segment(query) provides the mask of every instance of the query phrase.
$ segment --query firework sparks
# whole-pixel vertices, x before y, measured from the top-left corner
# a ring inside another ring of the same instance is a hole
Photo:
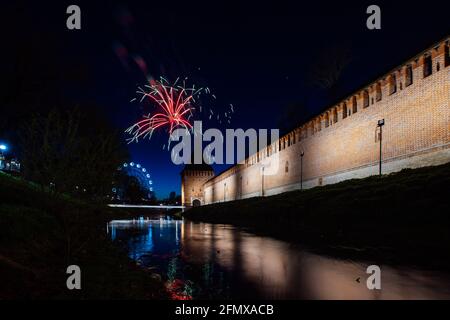
[[[136,92],[142,96],[140,100],[142,102],[145,98],[149,98],[158,108],[158,112],[151,116],[150,114],[130,127],[125,131],[131,135],[129,142],[137,141],[141,138],[150,137],[156,129],[166,127],[170,134],[177,128],[181,128],[191,129],[192,127],[190,120],[192,113],[195,109],[191,104],[195,101],[194,97],[200,93],[202,89],[188,88],[177,84],[179,78],[173,85],[169,85],[168,81],[163,78],[159,81],[151,81],[150,85],[144,86],[148,89],[147,91],[141,88]]]
[[[133,98],[130,102],[136,101],[141,103],[148,98],[155,108],[155,111],[145,116],[126,130],[124,131],[132,137],[127,139],[128,143],[139,142],[140,139],[151,138],[155,130],[164,130],[171,135],[176,128],[183,128],[190,131],[196,136],[197,132],[193,132],[193,121],[198,121],[207,120],[215,122],[218,124],[231,124],[232,115],[235,111],[234,106],[230,104],[227,111],[213,110],[214,106],[210,103],[206,106],[202,106],[202,102],[208,97],[217,98],[211,91],[209,87],[200,87],[193,85],[187,88],[186,83],[187,77],[183,78],[177,78],[175,82],[171,83],[162,76],[158,81],[149,76],[149,84],[143,87],[138,87],[138,98]],[[167,145],[167,150],[170,150],[170,138]],[[162,150],[166,150],[166,145],[164,145]]]

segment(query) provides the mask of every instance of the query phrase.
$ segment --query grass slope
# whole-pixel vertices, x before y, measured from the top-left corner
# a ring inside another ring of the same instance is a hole
[[[63,196],[53,195],[34,185],[0,172],[0,299],[132,299],[165,298],[163,284],[133,264],[121,250],[113,246],[106,235],[106,223],[114,213],[100,205],[89,204]],[[67,290],[66,285],[66,267],[73,264],[80,265],[82,290]]]
[[[450,205],[450,164],[404,171],[380,177],[376,176],[357,180],[352,180],[302,191],[295,191],[264,198],[255,198],[197,207],[187,211],[184,216],[188,219],[207,222],[232,224],[248,228],[253,232],[267,234],[286,240],[298,242],[313,250],[343,257],[353,257],[399,264],[416,264],[426,268],[450,268]]]

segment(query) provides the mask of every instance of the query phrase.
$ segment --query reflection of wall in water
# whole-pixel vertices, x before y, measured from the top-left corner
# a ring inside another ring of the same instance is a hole
[[[186,222],[182,225],[182,242],[183,253],[191,263],[202,264],[207,263],[212,260],[230,272],[236,272],[241,277],[251,282],[261,293],[263,297],[285,299],[289,298],[326,299],[400,299],[449,298],[450,292],[445,283],[429,274],[417,271],[402,271],[382,265],[382,290],[369,290],[366,286],[367,277],[366,270],[368,264],[337,260],[305,252],[297,246],[270,238],[257,236],[238,231],[228,226]],[[359,277],[361,279],[359,283],[355,280]]]

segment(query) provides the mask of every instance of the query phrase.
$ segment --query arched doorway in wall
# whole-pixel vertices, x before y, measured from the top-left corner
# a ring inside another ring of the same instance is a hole
[[[194,199],[192,202],[192,206],[195,207],[197,207],[201,205],[201,201],[198,199]]]

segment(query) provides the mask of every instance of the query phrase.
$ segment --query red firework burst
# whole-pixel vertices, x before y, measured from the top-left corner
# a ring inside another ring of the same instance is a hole
[[[134,141],[138,142],[139,138],[151,137],[155,129],[166,127],[171,135],[175,128],[183,127],[190,130],[193,127],[189,121],[189,117],[194,109],[192,105],[195,95],[199,93],[202,89],[189,88],[187,89],[183,86],[176,86],[177,81],[172,85],[168,85],[167,81],[163,80],[159,81],[152,80],[148,86],[146,86],[149,90],[147,92],[140,88],[138,93],[142,95],[141,101],[147,97],[157,105],[158,112],[151,116],[150,114],[127,129],[126,132],[132,135],[130,142]]]

